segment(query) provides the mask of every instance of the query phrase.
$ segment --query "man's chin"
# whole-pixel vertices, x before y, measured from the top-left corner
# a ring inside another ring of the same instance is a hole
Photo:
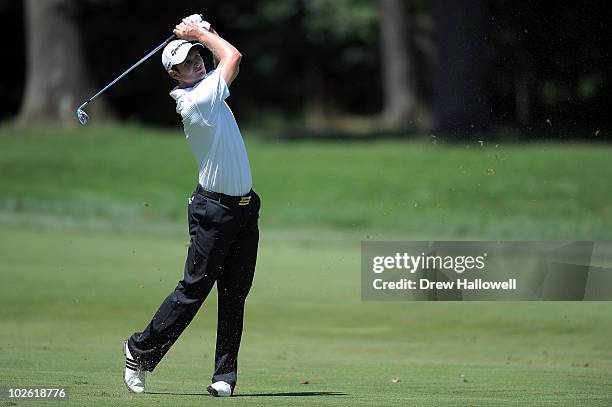
[[[199,82],[203,79],[204,79],[206,75],[206,71],[203,70],[202,73],[195,75],[189,81],[185,80],[184,82],[185,86],[189,86],[187,87],[193,86]]]

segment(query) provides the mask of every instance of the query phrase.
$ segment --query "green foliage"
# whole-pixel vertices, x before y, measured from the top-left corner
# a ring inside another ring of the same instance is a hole
[[[270,23],[276,23],[280,21],[302,16],[302,26],[305,30],[307,37],[315,43],[322,44],[331,41],[337,43],[349,40],[358,39],[374,44],[375,32],[378,22],[378,13],[377,2],[369,0],[264,0],[257,3],[257,10],[260,17]]]
[[[305,19],[304,26],[310,39],[318,43],[323,43],[327,41],[340,42],[357,39],[369,44],[375,44],[377,39],[378,13],[377,2],[369,0],[308,0],[304,2],[305,12]]]
[[[286,20],[299,14],[301,2],[300,0],[264,0],[257,3],[257,11],[259,16],[271,23],[277,22],[280,20]]]
[[[304,115],[305,107],[319,102],[324,112],[371,116],[381,112],[383,106],[379,35],[379,2],[375,0],[270,0],[236,1],[188,0],[172,2],[89,0],[74,3],[83,51],[93,83],[91,93],[108,83],[164,38],[183,16],[201,11],[227,39],[239,47],[244,56],[239,79],[232,90],[231,105],[244,126],[249,118],[253,125],[260,125],[260,111],[276,111],[287,120]],[[493,122],[517,127],[526,132],[547,129],[547,118],[565,130],[584,129],[589,131],[573,133],[580,137],[610,128],[606,107],[610,105],[611,85],[607,2],[522,2],[499,0],[479,2],[487,12],[487,26],[483,35],[487,47],[482,62],[488,75],[486,88]],[[174,125],[177,118],[166,91],[171,85],[156,56],[103,96],[123,120],[134,118],[150,124]],[[431,102],[438,63],[453,67],[457,62],[437,60],[440,25],[445,3],[422,0],[405,1],[414,50],[419,92],[425,109]],[[11,61],[18,66],[26,67],[25,23],[22,2],[3,1],[0,6],[4,35],[16,39],[9,44]],[[0,119],[9,119],[19,111],[24,88],[24,70],[14,69],[1,78],[3,94]],[[317,79],[311,80],[308,75],[314,71]]]

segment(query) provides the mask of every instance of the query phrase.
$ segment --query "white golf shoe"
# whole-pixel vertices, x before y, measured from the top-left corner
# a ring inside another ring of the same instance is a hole
[[[219,381],[214,383],[213,383],[207,387],[207,391],[212,395],[216,397],[230,397],[232,394],[232,390],[231,385],[224,381]]]
[[[127,340],[124,343],[123,349],[125,357],[126,362],[124,374],[124,381],[129,391],[136,393],[144,393],[145,389],[145,371],[141,367],[135,360],[131,355],[128,347]]]

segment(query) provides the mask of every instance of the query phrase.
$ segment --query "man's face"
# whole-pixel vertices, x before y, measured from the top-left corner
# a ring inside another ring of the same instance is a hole
[[[203,60],[201,56],[194,46],[192,47],[189,52],[185,60],[180,64],[174,66],[173,70],[169,71],[171,76],[178,81],[188,85],[194,84],[202,79],[206,74],[206,72]]]

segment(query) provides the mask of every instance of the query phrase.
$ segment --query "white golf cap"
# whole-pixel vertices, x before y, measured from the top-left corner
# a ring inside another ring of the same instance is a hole
[[[177,39],[170,42],[166,45],[162,52],[162,63],[165,69],[169,71],[172,66],[182,63],[186,58],[189,52],[192,47],[196,46],[205,47],[200,43],[191,43],[187,41],[181,39]]]

